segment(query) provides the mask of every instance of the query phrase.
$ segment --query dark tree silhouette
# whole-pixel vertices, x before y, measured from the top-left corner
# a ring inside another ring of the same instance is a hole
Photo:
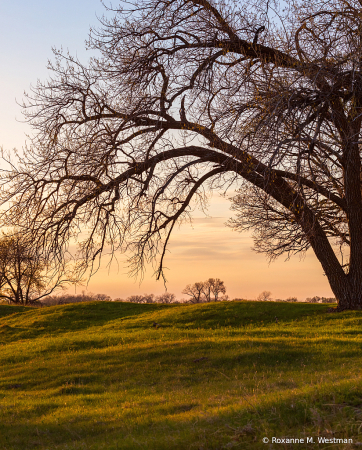
[[[184,294],[189,296],[190,298],[190,302],[193,303],[199,303],[203,301],[204,295],[204,283],[202,282],[195,282],[197,283],[187,285],[182,292]]]
[[[272,301],[272,296],[271,298],[272,293],[269,291],[263,291],[262,294],[261,292],[257,298],[258,301]]]
[[[188,295],[191,303],[210,302],[213,300],[218,301],[220,297],[220,294],[226,294],[226,288],[223,281],[218,278],[210,278],[204,282],[197,282],[186,286],[182,293]]]
[[[0,240],[0,299],[15,304],[28,305],[36,303],[41,299],[68,283],[74,283],[75,279],[70,276],[70,273],[60,269],[60,265],[53,266],[49,260],[35,247],[18,234],[6,235],[4,233]]]
[[[203,293],[207,302],[211,302],[212,300],[217,301],[218,301],[220,294],[225,294],[226,292],[226,288],[223,281],[222,282],[219,278],[213,279],[215,278],[209,278],[208,280],[203,283]]]
[[[86,65],[69,56],[57,53],[50,80],[35,87],[26,102],[26,113],[35,130],[32,144],[16,168],[3,174],[3,202],[11,201],[2,219],[5,224],[18,224],[49,252],[61,258],[71,238],[82,236],[81,251],[86,265],[93,262],[105,250],[132,249],[131,269],[135,274],[147,261],[158,260],[158,276],[162,275],[165,250],[175,224],[188,218],[194,204],[203,204],[207,190],[224,190],[232,184],[240,189],[233,206],[240,215],[230,224],[239,230],[254,228],[256,249],[273,258],[283,253],[292,254],[312,248],[320,262],[338,301],[338,310],[362,308],[362,198],[361,194],[362,46],[362,0],[302,1],[285,0],[280,6],[273,0],[254,0],[236,3],[226,0],[134,0],[115,10],[113,20],[103,19],[101,28],[91,34],[88,45],[100,54]],[[347,264],[339,261],[339,249],[346,254]]]

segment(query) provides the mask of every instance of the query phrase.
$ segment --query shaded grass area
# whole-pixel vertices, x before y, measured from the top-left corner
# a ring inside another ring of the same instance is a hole
[[[317,444],[318,437],[362,440],[362,375],[361,371],[362,335],[362,312],[328,314],[329,305],[244,302],[234,302],[194,305],[144,305],[121,303],[95,302],[73,304],[40,309],[0,306],[0,448],[8,450],[29,449],[197,449],[204,450],[237,448],[256,449],[296,448],[287,444],[263,444],[262,437],[297,438],[313,437],[316,444],[298,445],[298,448],[329,448],[329,444]],[[351,444],[341,443],[330,447],[343,449],[354,448]]]

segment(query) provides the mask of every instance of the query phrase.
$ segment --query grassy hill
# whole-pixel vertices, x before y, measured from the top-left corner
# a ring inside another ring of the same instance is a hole
[[[315,444],[300,445],[296,448],[323,448],[343,449],[354,448],[351,444],[317,444],[318,437],[362,440],[362,312],[327,313],[328,305],[247,302],[233,302],[197,305],[144,305],[102,302],[95,302],[36,309],[0,306],[0,448],[4,450],[53,449],[148,449],[152,450],[187,449],[203,450],[220,449],[280,449],[295,448],[286,444],[264,444],[261,438],[314,438]]]

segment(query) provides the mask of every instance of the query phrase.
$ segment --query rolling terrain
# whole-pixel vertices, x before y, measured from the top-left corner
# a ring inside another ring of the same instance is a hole
[[[91,450],[142,449],[152,450],[185,449],[205,450],[220,449],[279,449],[296,448],[287,443],[271,444],[272,436],[282,439],[314,437],[314,444],[298,444],[297,448],[324,448],[343,449],[356,448],[351,444],[318,443],[318,439],[352,439],[355,444],[362,440],[362,312],[328,313],[329,305],[234,301],[196,305],[147,305],[105,302],[82,303],[38,309],[0,305],[0,448],[4,450],[44,449],[87,449]],[[271,440],[268,444],[262,442],[264,436]]]

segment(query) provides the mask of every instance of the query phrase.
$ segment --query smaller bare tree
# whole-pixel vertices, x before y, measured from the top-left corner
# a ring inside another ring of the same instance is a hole
[[[78,283],[74,273],[67,269],[65,265],[60,266],[58,265],[54,266],[50,260],[44,257],[40,251],[29,242],[25,241],[17,231],[11,234],[3,234],[0,238],[0,299],[16,304],[27,305],[36,303],[41,299],[67,284],[72,283]]]
[[[219,295],[221,294],[225,294],[226,292],[226,288],[223,281],[222,281],[218,278],[215,279],[211,278],[210,278],[207,283],[209,284],[211,289],[211,293],[213,294],[215,302],[219,300]]]
[[[202,282],[195,282],[197,283],[187,285],[183,291],[181,292],[186,295],[190,296],[190,302],[193,303],[199,303],[203,301],[204,289],[204,283]]]
[[[223,281],[218,278],[210,278],[204,282],[198,282],[191,285],[187,285],[185,289],[181,292],[191,297],[190,301],[193,303],[197,303],[204,302],[218,301],[220,294],[226,294],[226,288]]]
[[[257,301],[272,301],[272,296],[271,298],[272,293],[269,291],[264,291],[257,297]]]
[[[212,288],[212,283],[213,279],[211,278],[206,281],[201,284],[203,284],[202,293],[206,302],[211,302]]]

